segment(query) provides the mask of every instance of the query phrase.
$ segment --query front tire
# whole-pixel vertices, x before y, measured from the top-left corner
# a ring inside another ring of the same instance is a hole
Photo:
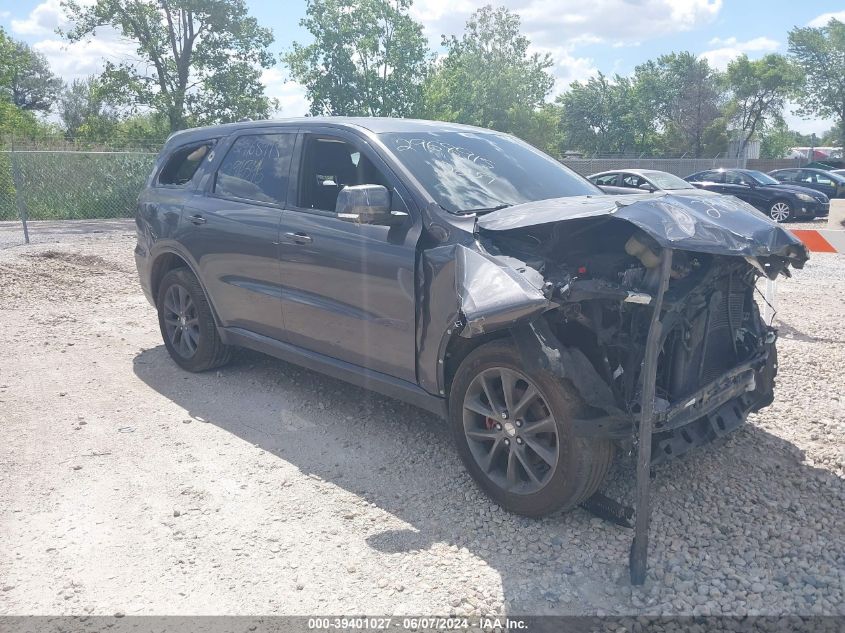
[[[231,347],[224,344],[218,334],[212,311],[205,294],[196,276],[188,268],[177,268],[166,273],[162,279],[158,289],[157,304],[160,329],[166,347],[172,359],[182,368],[192,372],[201,372],[227,364],[231,357]]]
[[[792,218],[793,212],[792,205],[786,200],[780,199],[774,201],[769,208],[769,217],[776,222],[781,223],[787,222],[788,220]]]
[[[468,355],[456,372],[449,396],[449,421],[458,452],[469,473],[486,494],[507,511],[531,517],[545,516],[558,510],[572,509],[597,491],[612,464],[614,449],[611,442],[574,436],[570,421],[584,412],[584,404],[569,383],[544,370],[525,370],[519,352],[511,342],[503,340],[484,344]]]

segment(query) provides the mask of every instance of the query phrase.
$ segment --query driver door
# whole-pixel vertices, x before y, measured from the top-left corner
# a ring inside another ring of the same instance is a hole
[[[416,247],[419,231],[416,211],[406,190],[367,142],[348,132],[332,128],[314,128],[298,137],[287,207],[282,213],[280,243],[282,302],[288,341],[299,347],[416,383],[415,294]],[[339,219],[335,212],[336,195],[343,187],[358,184],[383,184],[391,193],[393,209],[410,214],[404,224],[392,227],[354,223]]]

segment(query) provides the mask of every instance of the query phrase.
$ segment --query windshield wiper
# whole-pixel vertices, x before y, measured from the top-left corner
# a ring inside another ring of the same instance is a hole
[[[473,209],[467,210],[463,210],[459,213],[468,215],[471,214],[480,214],[487,213],[500,210],[512,206],[511,204],[504,204],[504,203],[493,207]]]

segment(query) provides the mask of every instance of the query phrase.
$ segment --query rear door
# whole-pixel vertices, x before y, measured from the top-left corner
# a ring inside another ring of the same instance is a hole
[[[814,189],[823,193],[830,198],[836,197],[837,189],[833,179],[826,175],[815,171],[807,170],[799,170],[799,176],[795,180],[794,184]]]
[[[283,213],[281,230],[282,298],[288,336],[291,343],[331,357],[416,383],[415,308],[415,281],[416,245],[419,234],[418,215],[407,190],[367,141],[346,130],[315,127],[301,134],[292,174],[293,181],[287,209]],[[393,209],[410,214],[403,224],[393,227],[352,223],[339,219],[335,212],[336,195],[345,185],[376,184],[386,186],[391,193]]]
[[[284,325],[282,317],[279,254],[279,228],[288,186],[291,158],[296,138],[296,128],[262,128],[237,132],[214,150],[201,194],[186,202],[182,217],[182,242],[189,250],[199,269],[199,274],[223,327],[244,329],[280,340],[284,338]]]

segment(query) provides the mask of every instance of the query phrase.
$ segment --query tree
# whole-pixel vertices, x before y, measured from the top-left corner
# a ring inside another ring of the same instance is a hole
[[[309,0],[305,17],[299,23],[313,35],[313,43],[306,45],[295,43],[283,59],[290,68],[292,78],[305,86],[307,96],[311,103],[310,112],[315,115],[411,116],[419,113],[422,101],[422,87],[427,71],[428,53],[421,26],[408,15],[412,0]]]
[[[732,96],[730,107],[732,120],[741,137],[736,156],[743,156],[747,144],[754,134],[769,121],[781,116],[786,99],[795,92],[802,82],[800,71],[782,55],[770,54],[756,61],[750,61],[744,53],[730,62],[727,69],[726,78],[727,84]]]
[[[557,101],[562,107],[561,125],[567,148],[577,149],[585,153],[615,153],[624,152],[628,135],[625,116],[627,108],[622,96],[625,90],[621,84],[621,78],[617,77],[615,82],[600,72],[597,77],[592,77],[583,83],[576,81],[571,84],[569,90],[558,97]]]
[[[431,118],[481,126],[511,132],[516,121],[525,118],[525,114],[539,109],[555,82],[547,70],[553,65],[550,55],[528,54],[530,40],[520,32],[520,17],[504,8],[494,9],[488,5],[476,11],[469,19],[461,38],[444,36],[442,42],[448,53],[436,69],[426,87],[426,114]]]
[[[760,154],[761,158],[768,159],[780,159],[785,157],[793,147],[802,145],[800,144],[797,132],[790,130],[784,120],[780,117],[777,117],[763,125],[760,131],[761,143]]]
[[[2,78],[0,78],[0,89],[5,95],[8,101],[23,110],[27,111],[47,113],[51,110],[63,85],[61,80],[50,71],[49,65],[44,55],[33,50],[25,43],[11,40],[3,32],[0,37],[4,41],[0,45],[3,49],[2,56]]]
[[[790,56],[801,69],[805,78],[805,85],[801,93],[799,114],[809,117],[814,115],[824,118],[835,118],[839,131],[839,145],[845,145],[845,23],[832,18],[826,26],[816,28],[810,27],[796,27],[789,32],[788,39]]]
[[[103,96],[102,87],[96,76],[92,76],[85,79],[75,79],[62,93],[59,100],[59,112],[63,127],[67,136],[73,138],[84,138],[92,140],[105,140],[110,136],[118,122],[118,113],[106,104]]]
[[[655,61],[649,61],[637,67],[635,72],[652,78],[653,85],[659,89],[657,97],[658,109],[667,150],[676,152],[691,153],[696,157],[701,157],[706,152],[713,153],[714,149],[723,147],[727,143],[724,131],[725,121],[721,120],[723,93],[720,74],[710,67],[707,60],[688,52],[664,54]]]
[[[65,35],[73,43],[94,36],[97,29],[110,26],[136,44],[137,61],[115,64],[109,61],[101,77],[102,89],[109,101],[143,109],[151,109],[166,116],[171,131],[182,129],[190,124],[225,122],[244,117],[267,118],[272,104],[264,95],[259,69],[272,67],[274,60],[268,49],[273,40],[272,31],[260,26],[248,13],[244,0],[98,0],[93,4],[68,0],[62,3],[74,25]]]

